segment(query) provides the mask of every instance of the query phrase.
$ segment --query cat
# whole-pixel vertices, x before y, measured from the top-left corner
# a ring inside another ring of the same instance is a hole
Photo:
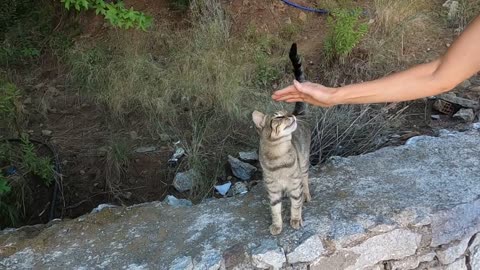
[[[263,172],[264,183],[269,196],[272,219],[272,223],[269,228],[271,234],[276,235],[280,234],[283,226],[283,222],[281,214],[282,208],[282,199],[285,193],[290,199],[291,205],[291,215],[290,224],[294,229],[298,229],[303,226],[302,211],[304,201],[309,202],[311,199],[308,183],[309,156],[311,135],[307,123],[302,119],[306,113],[306,104],[302,102],[297,102],[292,113],[284,111],[279,111],[271,115],[266,115],[258,111],[252,112],[252,119],[260,136],[259,151],[259,159]],[[300,57],[298,56],[296,43],[293,43],[290,50],[289,57],[293,65],[295,77],[299,82],[304,82],[305,78]]]

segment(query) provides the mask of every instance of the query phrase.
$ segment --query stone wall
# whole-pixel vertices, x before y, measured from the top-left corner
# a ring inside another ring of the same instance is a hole
[[[311,187],[313,199],[304,209],[304,226],[295,232],[288,225],[288,206],[285,212],[285,229],[279,236],[273,237],[268,232],[270,215],[265,193],[260,186],[241,197],[213,200],[194,206],[173,207],[159,201],[126,208],[106,208],[73,220],[55,221],[49,224],[2,231],[0,235],[0,268],[5,269],[266,269],[313,269],[322,270],[351,269],[423,269],[480,270],[480,157],[480,131],[472,130],[464,133],[442,132],[440,137],[414,137],[404,146],[383,149],[371,154],[348,158],[335,158],[321,168],[314,168],[311,173]]]

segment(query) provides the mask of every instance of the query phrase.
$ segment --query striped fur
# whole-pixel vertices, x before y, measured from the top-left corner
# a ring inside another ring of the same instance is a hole
[[[302,226],[302,209],[304,201],[311,201],[308,184],[309,153],[310,145],[310,130],[306,123],[302,118],[305,113],[305,105],[297,102],[294,112],[290,113],[283,111],[279,111],[272,115],[266,115],[260,112],[256,111],[251,115],[260,136],[259,158],[263,171],[264,183],[269,197],[272,215],[272,224],[270,228],[271,235],[276,235],[282,232],[283,222],[281,214],[282,204],[282,199],[284,195],[289,197],[291,204],[290,215],[291,213],[290,223],[293,228],[298,229]],[[297,54],[296,55],[296,45],[292,47],[290,58],[294,66],[294,71],[297,78],[304,78],[303,70],[301,68],[301,63]]]

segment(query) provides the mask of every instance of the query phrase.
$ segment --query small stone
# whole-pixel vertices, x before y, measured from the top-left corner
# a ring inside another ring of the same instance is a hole
[[[292,21],[290,17],[287,17],[287,19],[285,19],[285,24],[290,25],[292,24]]]
[[[33,87],[35,90],[38,90],[44,87],[45,85],[45,83],[40,83],[36,85]]]
[[[463,88],[470,88],[468,87],[472,86],[472,82],[471,84],[470,80],[466,80],[459,85]]]
[[[287,259],[289,264],[302,263],[309,263],[314,261],[319,258],[323,253],[324,255],[325,251],[322,241],[318,235],[314,235],[306,240],[304,242],[294,249],[295,250],[287,255]]]
[[[446,43],[446,47],[448,48],[452,45],[450,43]]]
[[[132,192],[124,192],[126,193],[122,194],[124,198],[128,200],[129,199],[131,198],[132,194]]]
[[[193,186],[194,181],[196,181],[199,177],[198,173],[192,169],[189,170],[184,172],[180,172],[176,174],[173,183],[174,186],[178,191],[183,192],[190,190]]]
[[[445,94],[439,95],[438,98],[454,104],[456,104],[460,106],[465,108],[478,109],[479,107],[479,103],[475,101],[459,97],[452,93],[447,93]]]
[[[258,155],[256,151],[252,151],[248,152],[239,152],[239,159],[246,162],[253,162],[258,161]]]
[[[436,120],[440,120],[440,115],[431,115],[431,119]]]
[[[228,192],[229,191],[232,184],[230,183],[232,182],[228,182],[222,185],[216,185],[214,186],[217,191],[220,195],[225,196]]]
[[[167,134],[164,133],[160,134],[160,140],[163,142],[167,142],[171,140],[171,137]]]
[[[53,132],[50,130],[43,130],[41,131],[42,135],[47,136],[51,136]]]
[[[183,256],[185,257],[180,257],[175,259],[171,264],[169,268],[169,270],[193,270],[193,261],[191,257]]]
[[[84,170],[80,170],[79,174],[80,172],[80,175],[84,175],[85,173],[85,171]]]
[[[232,191],[234,195],[242,195],[247,193],[248,191],[248,189],[245,183],[243,182],[236,182],[233,187]]]
[[[453,115],[454,118],[459,119],[465,122],[471,122],[475,119],[475,115],[473,109],[460,109],[457,113]]]
[[[307,14],[304,12],[300,12],[299,17],[299,18],[302,22],[306,22],[307,20]]]
[[[480,122],[476,122],[478,123],[474,123],[472,126],[472,128],[476,130],[480,130]]]
[[[245,181],[249,180],[257,170],[257,168],[247,163],[241,161],[229,155],[228,158],[229,163],[230,163],[233,174],[238,178]]]
[[[33,134],[34,132],[34,130],[29,130],[27,131],[29,134]]]
[[[55,87],[51,86],[49,86],[47,90],[48,93],[55,97],[60,95],[60,91]]]
[[[94,187],[98,187],[99,185],[99,183],[97,182],[93,184]]]
[[[111,208],[115,208],[119,206],[108,204],[101,204],[96,207],[97,208],[92,209],[91,213],[97,213],[103,210],[104,209]]]
[[[140,147],[135,149],[134,151],[137,153],[143,153],[152,152],[156,151],[156,147],[152,146],[148,146],[144,147]]]
[[[27,105],[32,103],[32,101],[31,97],[27,97],[23,102],[23,104]]]
[[[374,19],[370,19],[368,23],[368,24],[372,24],[376,21]]]
[[[278,247],[277,243],[273,240],[264,240],[260,246],[253,250],[252,255],[252,260],[255,267],[262,269],[278,269],[282,268],[283,264],[287,261],[282,248]]]
[[[176,207],[186,207],[191,206],[193,205],[191,201],[186,199],[179,199],[174,196],[170,195],[169,195],[165,198],[164,203],[165,201],[168,205]]]
[[[138,139],[138,135],[136,131],[130,131],[129,133],[130,137],[132,140],[136,140]]]

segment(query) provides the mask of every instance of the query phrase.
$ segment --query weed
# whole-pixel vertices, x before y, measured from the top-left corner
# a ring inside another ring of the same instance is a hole
[[[105,159],[105,180],[108,191],[116,197],[119,198],[120,187],[128,169],[131,157],[131,149],[125,141],[121,140],[112,140],[109,144]]]
[[[32,189],[32,177],[38,177],[43,185],[47,187],[51,185],[55,174],[53,162],[48,158],[40,156],[37,148],[30,141],[25,134],[18,145],[5,142],[0,143],[0,166],[2,169],[0,172],[0,224],[3,226],[8,225],[14,226],[25,219],[29,210],[27,207],[32,204],[33,193],[38,191]]]
[[[6,82],[0,81],[0,120],[3,125],[0,126],[8,130],[14,130],[19,133],[21,132],[20,128],[21,110],[20,96],[20,92],[15,85]]]
[[[46,186],[49,186],[52,182],[54,178],[54,167],[53,163],[51,159],[47,157],[39,157],[36,152],[35,147],[29,140],[27,135],[23,135],[21,141],[22,139],[22,161],[26,171],[31,173],[36,176],[40,178]]]
[[[361,9],[336,9],[332,11],[332,16],[328,18],[327,23],[329,27],[329,31],[324,43],[324,47],[326,58],[330,60],[337,58],[341,60],[345,59],[359,43],[368,30],[368,25],[365,23],[360,23]]]
[[[451,18],[447,19],[449,27],[463,29],[479,14],[480,10],[480,0],[459,0],[458,5],[457,12],[453,14]],[[444,12],[448,14],[448,11]]]
[[[315,109],[312,118],[315,128],[312,137],[312,142],[311,161],[315,164],[322,162],[333,156],[347,156],[363,154],[378,149],[384,142],[382,139],[392,128],[402,120],[401,114],[389,115],[369,106],[347,105],[334,107],[325,109]]]

